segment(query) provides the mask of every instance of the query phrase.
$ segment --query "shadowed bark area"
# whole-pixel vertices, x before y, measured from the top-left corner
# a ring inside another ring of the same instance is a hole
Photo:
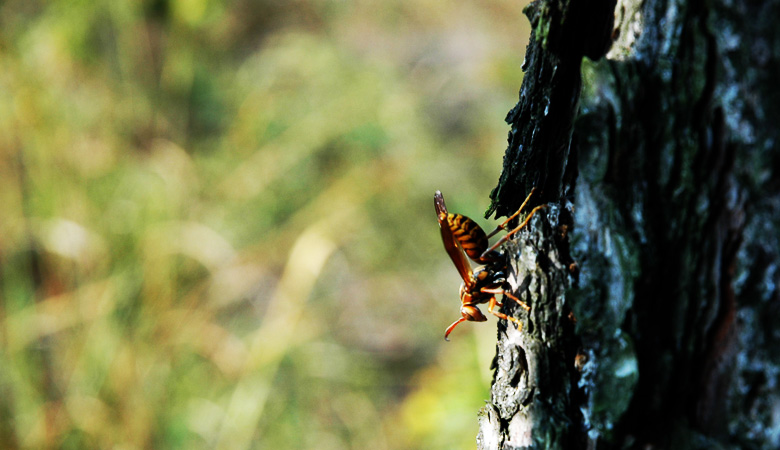
[[[776,448],[780,443],[780,430],[773,417],[780,383],[780,334],[772,330],[780,317],[777,261],[780,254],[780,158],[776,151],[779,98],[770,81],[778,72],[780,55],[764,50],[780,47],[780,34],[770,18],[780,12],[777,1],[750,6],[701,1],[570,2],[534,1],[527,11],[533,30],[524,67],[526,72],[518,104],[506,117],[512,128],[502,174],[489,213],[511,214],[534,185],[542,192],[533,200],[548,205],[547,214],[535,219],[507,251],[515,277],[509,282],[532,309],[528,314],[511,309],[526,325],[522,332],[500,325],[491,402],[481,411],[479,448]]]

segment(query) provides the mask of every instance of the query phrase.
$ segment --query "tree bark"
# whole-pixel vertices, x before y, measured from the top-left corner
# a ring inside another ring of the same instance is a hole
[[[531,312],[507,308],[525,324],[522,331],[500,324],[491,401],[481,412],[478,448],[693,448],[734,447],[777,448],[780,442],[776,405],[780,399],[780,334],[771,327],[780,320],[780,271],[776,270],[780,246],[780,159],[776,150],[780,100],[773,86],[780,62],[780,35],[773,21],[780,9],[778,1],[749,6],[699,0],[535,1],[526,10],[532,26],[519,102],[506,117],[511,129],[503,170],[487,214],[509,215],[535,186],[532,202],[548,206],[506,250],[510,258],[512,288],[531,306]]]

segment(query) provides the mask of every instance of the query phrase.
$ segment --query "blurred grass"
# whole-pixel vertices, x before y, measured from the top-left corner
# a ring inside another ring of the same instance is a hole
[[[458,317],[458,277],[441,246],[431,200],[435,188],[444,191],[451,209],[481,220],[489,192],[498,177],[507,129],[501,120],[516,99],[527,23],[517,2],[418,2],[316,1],[271,2],[196,0],[45,2],[15,0],[0,3],[0,317],[0,440],[5,448],[202,448],[433,449],[474,448],[476,412],[488,397],[495,322],[460,327],[449,345],[442,340],[443,329]]]

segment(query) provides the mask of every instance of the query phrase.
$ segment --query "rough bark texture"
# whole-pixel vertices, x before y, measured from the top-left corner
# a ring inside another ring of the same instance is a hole
[[[774,86],[780,63],[780,35],[774,19],[780,16],[778,1],[748,6],[723,2],[661,0],[602,2],[537,0],[527,10],[533,29],[524,67],[526,73],[518,104],[506,117],[512,128],[502,174],[489,213],[511,214],[534,185],[541,193],[533,198],[550,206],[508,250],[515,276],[511,283],[532,308],[529,314],[512,310],[525,321],[524,331],[500,327],[491,400],[480,415],[479,448],[779,448],[780,334],[772,324],[780,323],[780,272],[776,269],[780,250],[780,161],[777,150],[780,101]],[[578,321],[574,327],[569,308]]]
[[[543,203],[548,205],[546,212],[533,221],[518,241],[521,245],[507,247],[514,278],[508,280],[518,294],[524,296],[533,309],[524,318],[524,330],[500,327],[491,400],[481,413],[478,448],[580,448],[585,446],[582,417],[578,410],[583,401],[575,365],[579,345],[574,333],[574,319],[565,298],[572,266],[567,234],[572,224],[571,204],[568,200],[576,173],[575,160],[570,154],[571,136],[581,88],[580,66],[583,56],[599,59],[609,47],[614,0],[593,2],[575,1],[564,2],[536,1],[525,9],[533,28],[524,65],[526,73],[517,106],[508,113],[507,121],[512,127],[502,175],[492,195],[493,203],[487,214],[507,215],[514,211],[532,188],[537,188],[530,206]]]
[[[562,211],[553,206],[549,213],[534,220],[533,230],[523,234],[522,238],[507,245],[505,250],[514,256],[511,262],[509,282],[534,306],[524,319],[522,331],[504,322],[500,325],[491,402],[480,412],[481,431],[478,437],[479,448],[542,448],[578,448],[580,436],[570,430],[572,422],[580,422],[577,408],[579,402],[571,363],[575,360],[574,324],[565,300],[565,290],[568,286],[569,270],[560,257],[555,226]]]

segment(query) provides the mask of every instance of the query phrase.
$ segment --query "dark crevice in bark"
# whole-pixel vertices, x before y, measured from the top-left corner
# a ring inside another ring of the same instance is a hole
[[[630,319],[626,328],[635,343],[639,377],[629,408],[621,419],[618,433],[625,442],[645,442],[667,448],[675,437],[669,430],[679,429],[681,423],[704,424],[696,414],[707,401],[696,387],[702,378],[701,367],[708,367],[713,357],[712,340],[707,339],[718,327],[729,328],[732,324],[715,324],[734,316],[726,314],[717,315],[712,311],[727,310],[728,293],[717,286],[731,286],[733,281],[728,271],[718,270],[722,263],[726,235],[738,236],[730,239],[738,242],[740,206],[729,199],[731,189],[723,189],[732,175],[723,162],[728,158],[721,125],[711,107],[715,78],[716,52],[711,34],[692,24],[703,24],[707,11],[693,4],[678,19],[683,31],[671,54],[654,54],[654,58],[674,58],[670,79],[666,81],[653,63],[639,61],[638,70],[613,67],[612,73],[619,73],[623,86],[643,86],[636,90],[628,88],[619,107],[625,124],[639,124],[636,130],[618,129],[618,139],[626,143],[622,149],[644,148],[625,157],[644,168],[638,177],[626,177],[622,190],[637,193],[644,224],[636,222],[639,232],[630,232],[630,236],[647,236],[644,243],[640,242],[640,271]],[[617,201],[625,218],[632,214],[627,202]],[[640,112],[637,122],[630,119],[633,107]],[[706,54],[703,66],[697,53]]]

